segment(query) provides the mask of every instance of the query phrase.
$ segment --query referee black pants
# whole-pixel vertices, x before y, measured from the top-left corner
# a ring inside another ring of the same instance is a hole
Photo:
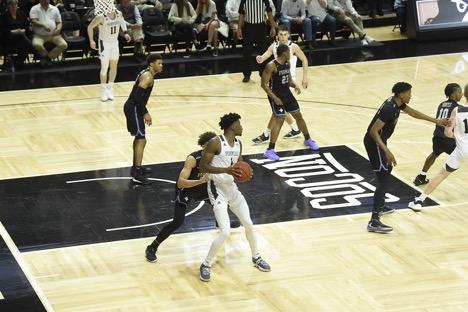
[[[252,24],[248,23],[244,23],[244,26],[242,30],[244,40],[243,43],[243,73],[244,77],[250,77],[252,69],[252,62],[256,63],[253,58],[252,55],[254,48],[254,44],[257,44],[258,54],[263,54],[266,50],[268,46],[267,27],[266,23]],[[266,65],[260,64],[259,71],[260,77]]]

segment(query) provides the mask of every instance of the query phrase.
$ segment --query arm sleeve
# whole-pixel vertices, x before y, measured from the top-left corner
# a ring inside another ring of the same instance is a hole
[[[190,16],[190,22],[192,25],[195,21],[196,17],[197,17],[196,12],[190,2],[187,4],[189,4]]]
[[[177,4],[175,3],[173,3],[169,12],[168,17],[169,20],[174,22],[175,23],[180,23],[182,20],[182,18],[178,16]]]
[[[134,8],[134,12],[136,21],[136,24],[141,25],[143,24],[141,16],[139,12],[139,10],[136,5]]]
[[[31,9],[29,14],[31,19],[38,19],[38,15],[36,10],[34,5]]]
[[[349,12],[353,15],[357,15],[358,14],[356,10],[355,10],[351,1],[352,0],[346,0],[346,5],[348,12]]]
[[[266,12],[271,12],[272,10],[270,3],[268,0],[263,0],[266,10]]]
[[[60,13],[58,9],[59,8],[55,8],[55,22],[57,23],[61,23],[62,21]]]
[[[293,18],[290,16],[288,15],[290,14],[289,9],[289,5],[287,1],[283,1],[282,4],[281,11],[282,17],[288,20],[292,20]]]
[[[301,0],[301,9],[300,11],[301,17],[303,20],[306,16],[306,8],[304,0]]]

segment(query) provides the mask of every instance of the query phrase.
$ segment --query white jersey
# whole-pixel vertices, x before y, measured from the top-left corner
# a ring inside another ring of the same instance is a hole
[[[99,25],[99,40],[106,42],[113,42],[117,41],[120,29],[121,27],[125,31],[127,30],[126,25],[121,12],[115,9],[116,14],[114,19],[112,19],[107,15],[103,15],[103,23]]]
[[[221,149],[219,154],[214,156],[210,166],[226,168],[238,162],[240,156],[241,148],[241,144],[239,140],[235,139],[233,147],[230,145],[224,135],[219,135],[218,138],[220,141]],[[235,182],[233,176],[225,173],[221,174],[211,174],[209,178],[218,184],[229,183]]]
[[[290,54],[290,61],[289,59],[290,67],[290,72],[291,76],[295,81],[296,73],[296,69],[297,57],[294,53],[292,49],[292,44],[294,43],[289,40],[287,44],[288,48],[289,46]],[[275,59],[279,58],[278,57],[277,53],[277,49],[280,44],[279,42],[276,42],[272,44],[273,48],[273,54]]]
[[[468,156],[468,106],[464,106],[460,105],[456,110],[457,110],[454,130],[454,134],[456,142],[457,148],[461,151]]]

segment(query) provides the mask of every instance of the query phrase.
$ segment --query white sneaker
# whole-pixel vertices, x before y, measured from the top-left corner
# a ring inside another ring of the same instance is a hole
[[[110,100],[114,100],[113,87],[111,84],[107,84],[107,98]]]
[[[408,206],[411,209],[416,212],[420,212],[422,207],[422,201],[415,199],[415,200],[409,203]]]
[[[102,84],[101,87],[101,101],[105,102],[105,101],[109,100],[108,99],[107,85],[106,84]]]
[[[361,45],[363,46],[367,46],[368,45],[368,41],[364,38],[362,39],[361,40]]]
[[[370,44],[374,42],[375,40],[375,39],[367,35],[366,36],[364,39],[368,42],[366,43],[369,43]]]

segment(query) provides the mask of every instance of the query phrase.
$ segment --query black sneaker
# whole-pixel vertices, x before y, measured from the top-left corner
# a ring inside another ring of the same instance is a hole
[[[301,135],[301,131],[300,130],[296,131],[292,130],[291,131],[284,135],[283,138],[284,139],[289,139],[297,137]]]
[[[370,220],[368,224],[367,229],[369,232],[382,233],[387,233],[392,231],[393,229],[393,228],[387,225],[383,224],[380,220],[376,219],[372,219],[374,220]]]
[[[200,273],[199,277],[201,281],[208,282],[210,281],[211,269],[211,267],[206,265],[203,262],[200,267]]]
[[[253,139],[252,138],[252,142],[256,145],[268,142],[269,140],[269,136],[265,136],[263,132],[262,134],[257,137]]]
[[[142,167],[143,174],[147,174],[152,173],[152,168],[150,167]]]
[[[271,268],[269,264],[259,256],[258,258],[252,258],[252,262],[253,262],[255,267],[259,269],[260,271],[267,272],[271,271]]]
[[[386,214],[394,213],[395,209],[390,207],[386,205],[385,205],[379,213],[379,216]]]
[[[427,184],[429,183],[429,181],[426,177],[425,175],[419,174],[419,176],[418,174],[413,182],[415,186],[417,186]]]
[[[155,262],[157,261],[156,250],[157,249],[150,245],[148,246],[147,247],[145,252],[146,260],[149,262]]]
[[[241,81],[244,83],[246,83],[250,81],[250,76],[244,76],[243,80]]]
[[[144,175],[143,171],[144,171],[143,169],[137,170],[137,169],[133,167],[131,170],[132,181],[143,185],[147,185],[151,184],[151,181]]]

